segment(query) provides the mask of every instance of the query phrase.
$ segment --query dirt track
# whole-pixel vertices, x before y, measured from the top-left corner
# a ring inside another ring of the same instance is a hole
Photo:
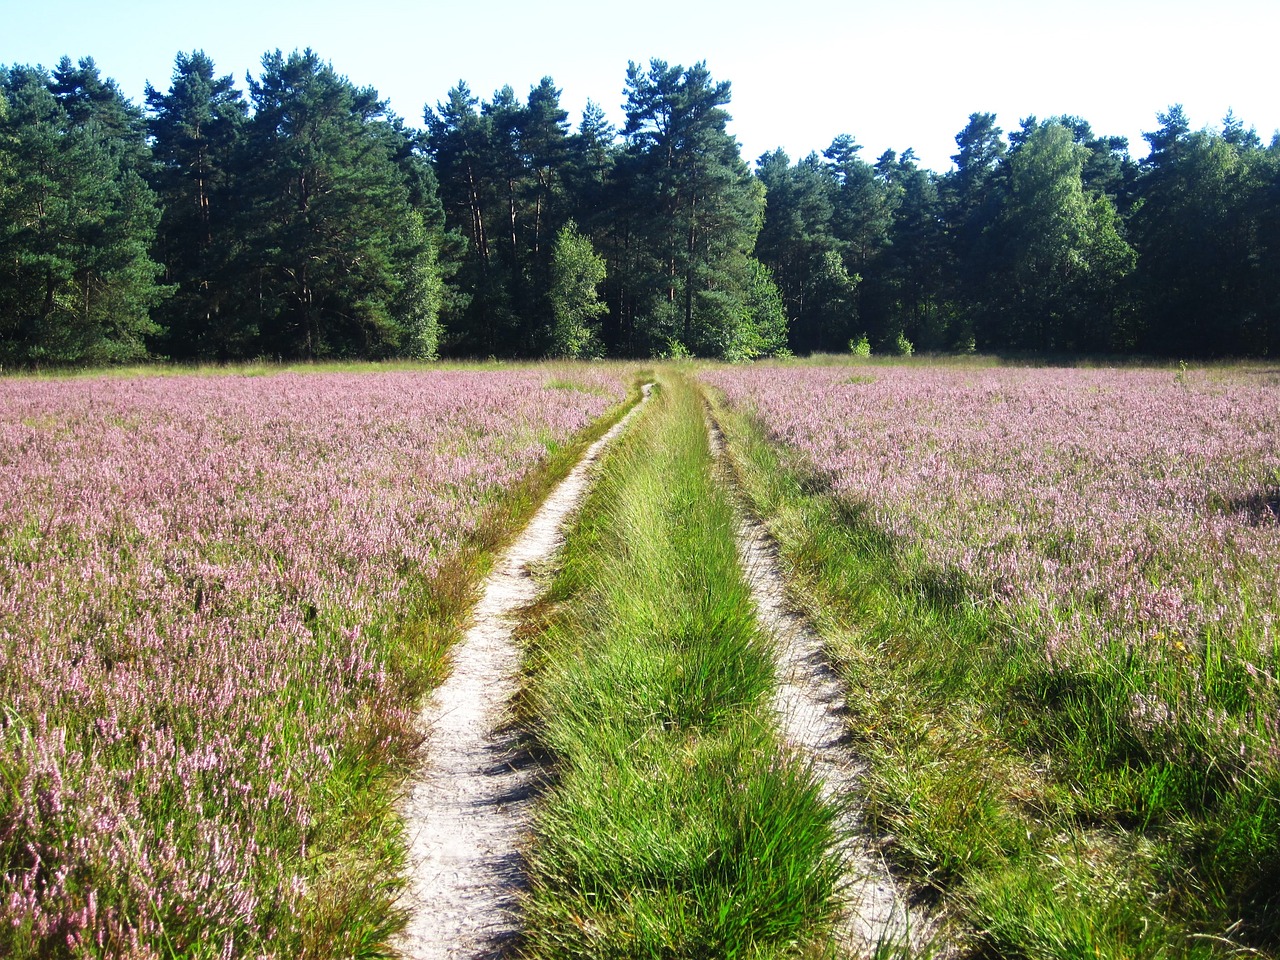
[[[512,734],[505,726],[510,699],[516,691],[519,651],[511,639],[517,613],[536,599],[541,589],[531,572],[552,556],[562,540],[562,529],[586,492],[592,466],[639,408],[639,404],[589,449],[542,505],[519,538],[494,566],[474,612],[474,624],[454,650],[452,675],[433,694],[418,720],[428,734],[427,763],[408,790],[403,807],[409,838],[409,884],[404,903],[410,914],[407,929],[396,945],[404,956],[416,960],[492,956],[517,934],[516,899],[524,881],[521,854],[529,823],[529,801],[539,773],[533,764],[518,762]]]
[[[842,683],[827,661],[821,639],[804,618],[790,607],[776,545],[762,525],[739,503],[738,552],[751,589],[760,623],[775,638],[778,682],[773,704],[787,745],[811,763],[827,799],[838,806],[848,868],[842,890],[843,909],[837,931],[841,946],[853,956],[874,955],[879,944],[919,947],[923,941],[924,927],[909,922],[905,898],[860,826],[860,810],[849,800],[857,795],[864,766],[847,745],[842,715],[845,706]],[[713,420],[708,425],[711,447],[727,483],[734,484],[722,433]]]
[[[523,885],[522,851],[529,830],[531,798],[540,772],[533,763],[521,761],[507,720],[509,699],[516,693],[519,652],[511,637],[519,611],[536,600],[541,588],[531,571],[552,557],[562,541],[562,530],[586,493],[591,468],[638,409],[639,405],[590,448],[568,477],[554,490],[487,579],[469,631],[453,652],[453,671],[424,707],[419,720],[428,735],[427,762],[407,791],[403,809],[410,839],[407,929],[395,944],[403,956],[417,960],[498,956],[519,932],[518,897]],[[744,513],[738,532],[738,548],[763,625],[778,643],[778,690],[773,701],[787,745],[811,761],[828,797],[840,805],[850,868],[843,891],[845,907],[839,929],[841,945],[853,955],[871,954],[878,944],[917,941],[921,931],[908,928],[904,903],[888,871],[859,831],[857,808],[845,801],[856,793],[860,764],[844,743],[841,683],[827,664],[820,639],[788,605],[776,548],[761,525]],[[713,453],[729,476],[719,428],[709,423]]]

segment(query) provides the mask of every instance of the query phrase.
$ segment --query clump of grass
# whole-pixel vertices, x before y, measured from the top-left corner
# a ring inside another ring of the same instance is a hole
[[[526,957],[760,957],[793,955],[820,937],[831,918],[838,876],[833,814],[804,765],[781,754],[769,709],[774,670],[770,646],[758,629],[736,554],[733,510],[712,473],[700,397],[682,376],[666,373],[643,417],[619,443],[569,536],[559,570],[529,641],[523,708],[539,743],[553,759],[554,782],[539,805],[530,862],[531,888],[525,903]]]

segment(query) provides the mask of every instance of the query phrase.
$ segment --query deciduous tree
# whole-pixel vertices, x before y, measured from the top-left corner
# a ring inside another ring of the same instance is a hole
[[[1085,192],[1082,173],[1089,150],[1074,142],[1072,131],[1058,122],[1027,123],[1020,147],[1009,156],[1008,193],[991,231],[999,269],[992,275],[983,307],[989,324],[984,333],[998,342],[1017,348],[1044,350],[1103,350],[1112,346],[1112,322],[1118,308],[1117,287],[1134,266],[1134,252],[1119,235],[1114,207],[1106,194]]]
[[[552,351],[557,356],[574,358],[599,355],[603,349],[599,328],[599,318],[608,311],[608,306],[600,299],[598,288],[605,278],[606,268],[604,260],[596,254],[589,239],[578,232],[576,224],[570,221],[561,228],[555,240],[552,256],[550,292],[551,310],[554,320]]]

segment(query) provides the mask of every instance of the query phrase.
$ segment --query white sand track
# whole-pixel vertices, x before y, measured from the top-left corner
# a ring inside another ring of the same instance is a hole
[[[914,953],[927,941],[927,928],[915,914],[908,915],[906,900],[863,828],[856,799],[865,765],[849,748],[842,716],[845,708],[842,682],[827,660],[821,639],[805,619],[788,604],[786,581],[781,570],[777,546],[761,523],[752,516],[739,499],[738,551],[762,625],[775,638],[778,682],[773,704],[787,745],[809,763],[822,786],[823,794],[840,809],[838,828],[845,839],[843,852],[848,868],[841,890],[843,908],[836,932],[842,952],[858,957],[874,956],[880,947]],[[709,418],[708,427],[712,452],[732,488],[734,484],[721,429]]]
[[[474,624],[452,651],[452,672],[422,710],[419,721],[428,735],[425,766],[408,787],[402,808],[409,838],[409,880],[403,904],[410,913],[407,928],[395,945],[403,956],[417,960],[498,956],[518,932],[517,898],[525,880],[521,852],[528,835],[531,796],[539,775],[535,764],[519,758],[514,733],[507,727],[508,705],[518,686],[519,651],[512,638],[518,612],[536,600],[541,590],[531,571],[551,558],[562,541],[563,527],[584,498],[595,462],[639,409],[639,405],[590,447],[571,473],[556,487],[509,550],[496,563],[473,614]]]

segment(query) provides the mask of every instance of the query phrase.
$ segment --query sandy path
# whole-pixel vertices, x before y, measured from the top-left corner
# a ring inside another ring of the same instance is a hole
[[[517,898],[523,884],[521,849],[529,828],[530,798],[537,776],[536,765],[519,759],[513,731],[504,728],[510,699],[516,691],[519,651],[512,639],[515,613],[535,600],[542,589],[532,576],[532,568],[550,558],[561,542],[564,524],[585,495],[591,470],[607,445],[639,410],[639,405],[589,448],[583,458],[548,497],[519,538],[494,566],[474,612],[474,624],[452,652],[452,674],[433,694],[418,720],[429,733],[426,764],[410,787],[402,807],[409,839],[409,881],[404,903],[411,915],[405,932],[396,944],[403,956],[415,959],[495,957],[518,933]]]
[[[827,661],[821,639],[804,618],[789,607],[777,547],[761,523],[739,502],[738,549],[761,624],[776,638],[778,683],[773,703],[786,742],[811,762],[826,797],[841,809],[839,828],[846,839],[845,851],[849,866],[842,888],[844,909],[836,932],[842,947],[854,956],[873,956],[878,944],[919,947],[924,943],[925,929],[917,929],[919,917],[908,918],[904,897],[860,825],[860,812],[855,802],[864,765],[848,747],[842,717],[845,707],[842,683]],[[733,482],[721,431],[711,419],[707,420],[712,451],[732,488]]]

